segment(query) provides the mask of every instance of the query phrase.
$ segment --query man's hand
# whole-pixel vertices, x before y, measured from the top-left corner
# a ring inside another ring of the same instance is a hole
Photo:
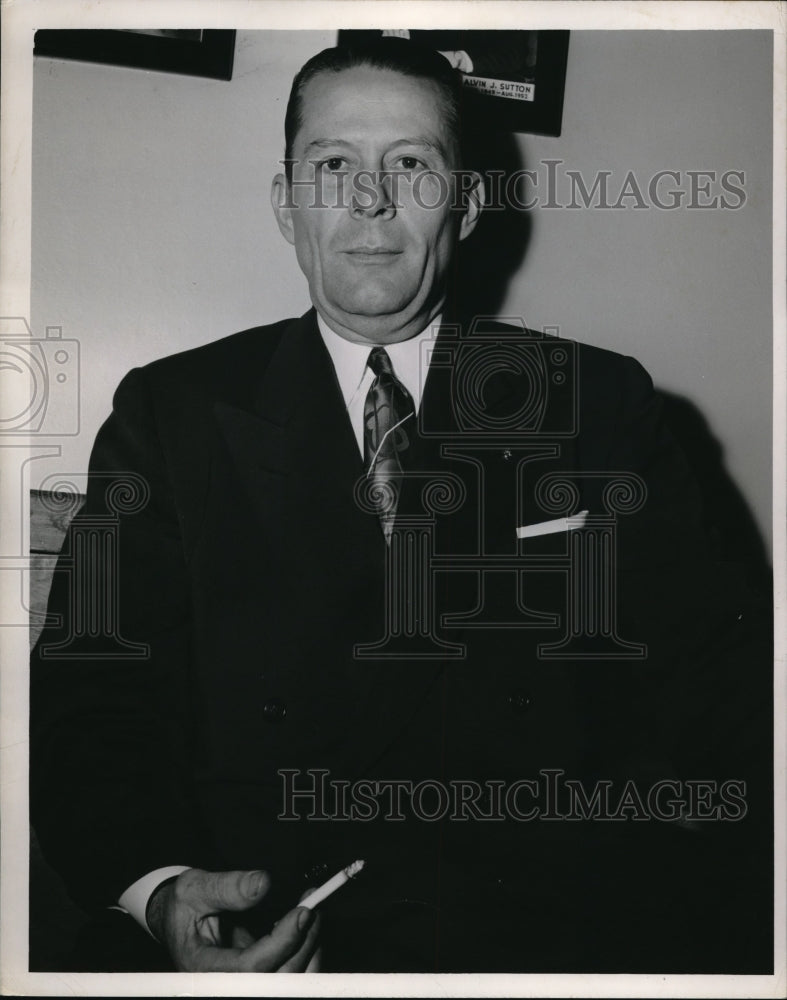
[[[225,946],[220,935],[219,918],[222,913],[244,911],[258,904],[269,890],[270,880],[265,872],[209,872],[197,869],[190,869],[157,889],[148,904],[147,920],[153,934],[168,950],[178,971],[228,972],[232,971],[247,972],[276,971],[283,972],[317,971],[317,941],[320,917],[310,910],[297,906],[280,919],[269,934],[255,941],[247,932],[234,932],[232,946]]]

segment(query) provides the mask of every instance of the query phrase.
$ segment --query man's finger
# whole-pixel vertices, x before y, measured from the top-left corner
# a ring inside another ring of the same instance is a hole
[[[235,925],[232,930],[232,947],[239,949],[245,949],[255,943],[256,939],[246,927],[239,925]]]
[[[197,950],[194,954],[192,961],[189,967],[189,971],[204,972],[238,972],[251,971],[243,961],[243,951],[235,948],[206,947]]]
[[[312,960],[318,949],[318,941],[320,926],[320,919],[319,914],[315,914],[314,920],[309,928],[306,938],[298,951],[279,968],[279,972],[293,972],[316,971],[310,968]]]
[[[321,971],[322,959],[322,947],[317,947],[312,954],[305,969],[306,972],[317,972]],[[302,893],[299,898],[300,903],[309,896],[316,890],[317,886],[308,886]],[[316,921],[310,930],[310,935],[315,939],[319,930],[319,925]],[[306,942],[302,950],[307,951]],[[280,971],[289,971],[283,969]]]
[[[294,969],[284,969],[285,963],[299,955],[307,940],[311,942],[316,940],[318,917],[312,911],[298,907],[287,913],[278,923],[271,933],[244,950],[241,960],[248,971],[302,971]],[[303,962],[302,969],[306,966],[316,944],[309,946],[308,954]]]
[[[269,889],[270,880],[266,872],[260,871],[209,872],[195,869],[183,873],[175,884],[176,901],[187,903],[200,914],[227,911],[240,911],[248,909],[260,901]]]
[[[205,945],[194,952],[192,968],[196,971],[232,972],[241,971],[304,971],[316,947],[319,919],[315,913],[298,907],[284,916],[271,934],[255,942],[245,949],[216,947]]]
[[[221,934],[219,922],[219,916],[216,914],[211,914],[198,920],[196,925],[199,934],[202,939],[208,943],[219,946],[221,942]]]

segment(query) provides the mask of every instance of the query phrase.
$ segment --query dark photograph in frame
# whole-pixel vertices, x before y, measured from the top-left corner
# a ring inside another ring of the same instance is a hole
[[[339,32],[339,45],[347,45],[386,35],[409,37],[413,42],[438,49],[461,74],[469,109],[481,116],[491,126],[504,131],[560,136],[561,132],[569,37],[568,30],[408,30],[398,31],[347,30]]]
[[[35,34],[34,55],[196,76],[229,81],[232,77],[236,32],[232,30],[169,29],[131,30],[66,30],[40,29]]]

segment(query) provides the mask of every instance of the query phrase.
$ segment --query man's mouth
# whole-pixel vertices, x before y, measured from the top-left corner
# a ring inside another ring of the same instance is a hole
[[[360,263],[384,263],[389,261],[394,257],[400,255],[402,251],[386,247],[369,245],[371,246],[359,246],[351,248],[342,252],[349,257],[355,262]]]

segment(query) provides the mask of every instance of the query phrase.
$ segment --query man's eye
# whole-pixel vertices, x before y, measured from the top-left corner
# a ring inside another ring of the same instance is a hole
[[[327,158],[319,163],[320,168],[325,168],[331,171],[340,171],[345,164],[344,158],[339,156],[334,156]]]
[[[413,170],[422,165],[420,160],[416,156],[407,155],[400,158],[400,164],[404,170]]]

